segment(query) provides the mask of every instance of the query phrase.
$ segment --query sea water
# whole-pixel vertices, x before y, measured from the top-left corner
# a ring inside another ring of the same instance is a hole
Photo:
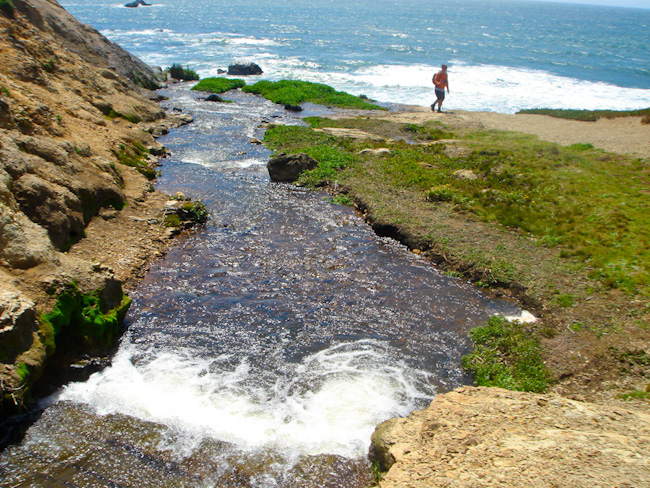
[[[448,63],[451,92],[444,106],[448,109],[484,110],[508,113],[527,108],[634,109],[650,107],[650,51],[648,47],[650,27],[650,9],[626,8],[550,3],[516,0],[403,0],[399,2],[378,0],[151,0],[152,7],[125,8],[120,0],[64,0],[60,3],[80,20],[91,25],[147,63],[164,68],[177,62],[198,72],[201,77],[215,76],[234,61],[252,61],[260,65],[265,73],[248,81],[293,79],[326,83],[338,89],[384,102],[428,106],[433,100],[431,79],[442,63]]]

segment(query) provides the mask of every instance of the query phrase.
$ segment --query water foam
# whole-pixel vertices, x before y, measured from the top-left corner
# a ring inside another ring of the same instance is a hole
[[[337,89],[357,95],[365,95],[380,102],[428,106],[434,99],[431,77],[440,67],[429,64],[375,64],[363,59],[342,59],[334,66],[312,54],[308,59],[296,54],[290,39],[246,36],[228,32],[190,33],[179,33],[168,30],[143,29],[130,31],[117,30],[103,31],[106,36],[120,44],[131,45],[140,57],[148,63],[169,66],[178,60],[179,52],[183,53],[184,62],[197,71],[202,78],[214,76],[232,61],[257,62],[265,72],[257,80],[297,79],[328,84]],[[509,113],[528,108],[603,109],[621,110],[647,108],[650,103],[650,89],[626,88],[607,83],[588,81],[556,75],[547,71],[485,64],[469,64],[459,60],[450,60],[450,91],[444,108],[478,111],[482,110]],[[146,49],[147,39],[176,47],[173,49]],[[413,50],[407,44],[396,44],[386,47],[394,51]],[[394,37],[400,39],[408,38],[396,33]]]
[[[428,374],[413,370],[401,362],[388,360],[385,348],[376,341],[364,340],[353,343],[336,345],[307,357],[300,364],[284,364],[276,377],[253,366],[245,358],[233,366],[231,357],[197,358],[194,351],[184,350],[149,352],[144,354],[132,345],[122,347],[116,356],[111,367],[94,375],[85,383],[70,383],[58,398],[88,404],[99,414],[119,413],[145,420],[167,425],[191,438],[206,436],[234,444],[241,449],[273,448],[296,455],[334,454],[353,458],[365,455],[372,430],[378,423],[394,415],[405,415],[417,406],[417,402],[431,397],[434,393],[428,383]]]

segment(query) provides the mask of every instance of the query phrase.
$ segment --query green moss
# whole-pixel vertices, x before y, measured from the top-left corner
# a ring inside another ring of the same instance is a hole
[[[3,85],[4,86],[0,86],[0,92],[4,95],[11,98],[11,94],[7,87]]]
[[[181,221],[180,217],[176,214],[172,214],[165,216],[164,222],[164,226],[167,227],[180,227],[181,223]]]
[[[82,293],[74,282],[65,287],[58,295],[56,305],[51,312],[41,317],[41,333],[42,341],[50,353],[64,344],[66,352],[74,351],[79,352],[106,351],[113,347],[119,334],[119,327],[132,301],[128,296],[124,295],[121,303],[115,308],[108,310],[102,300],[100,291],[89,293]]]
[[[347,93],[337,91],[328,85],[316,83],[294,80],[285,80],[274,82],[264,80],[252,85],[243,87],[243,91],[260,95],[275,103],[282,104],[299,105],[305,102],[309,102],[317,104],[359,109],[387,110],[379,106],[369,103],[359,97],[351,95]]]
[[[29,380],[30,375],[30,371],[29,368],[26,363],[22,362],[16,366],[15,370],[17,375],[19,376],[21,384],[27,384]]]
[[[118,150],[114,152],[118,162],[124,165],[136,168],[138,171],[150,180],[156,179],[157,175],[156,171],[148,166],[145,160],[145,158],[148,152],[141,144],[137,143],[129,146],[121,143]]]
[[[95,105],[107,118],[111,119],[118,118],[122,118],[134,124],[141,122],[141,118],[134,114],[126,114],[115,111],[111,105],[103,103],[100,103]]]
[[[220,77],[213,77],[211,78],[206,78],[202,80],[192,88],[192,90],[210,92],[219,94],[234,89],[245,87],[245,81],[240,79],[231,79]]]
[[[470,331],[470,337],[475,345],[475,351],[463,357],[463,367],[475,375],[475,381],[478,386],[490,386],[522,391],[543,392],[548,388],[549,375],[541,357],[539,341],[535,331],[517,322],[510,322],[503,317],[496,316],[489,319],[485,326],[475,328]]]

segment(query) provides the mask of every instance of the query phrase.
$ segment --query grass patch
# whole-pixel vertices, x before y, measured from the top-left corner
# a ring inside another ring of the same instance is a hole
[[[185,68],[180,64],[175,63],[170,67],[167,70],[171,77],[178,80],[186,81],[190,81],[199,80],[199,75],[194,71],[189,68]]]
[[[474,150],[457,157],[447,155],[443,144],[409,144],[403,141],[393,142],[354,141],[301,127],[279,127],[268,130],[264,141],[274,150],[290,153],[305,152],[322,163],[318,169],[305,174],[302,183],[314,186],[353,179],[375,186],[379,184],[396,192],[420,192],[422,203],[435,206],[449,205],[480,220],[496,223],[534,238],[539,246],[555,248],[568,265],[606,286],[645,296],[650,295],[650,196],[647,191],[650,186],[650,165],[646,162],[604,152],[586,143],[564,147],[542,141],[528,135],[495,131],[455,134],[454,139],[463,139],[463,145]],[[419,135],[437,131],[438,136],[446,139],[450,133],[440,126],[425,127],[406,125],[397,127],[385,121],[362,118],[331,121],[314,117],[305,119],[313,127],[343,127],[356,128],[384,136],[390,133]],[[392,154],[379,158],[357,154],[361,149],[380,145],[390,148]],[[477,179],[458,178],[455,174],[458,170],[472,170]],[[571,306],[569,296],[560,297],[560,306]]]
[[[372,104],[361,98],[344,92],[340,92],[329,86],[324,84],[293,80],[283,80],[278,82],[264,81],[259,81],[253,85],[245,86],[243,91],[260,95],[275,103],[280,104],[300,105],[302,103],[309,102],[317,104],[348,108],[375,110],[387,110],[377,105]]]
[[[328,134],[314,131],[309,128],[298,126],[273,126],[266,131],[264,140],[267,146],[273,149],[280,149],[288,154],[304,152],[319,162],[318,168],[304,172],[300,177],[297,183],[309,187],[317,187],[335,181],[339,172],[354,163],[358,157],[351,150],[351,142],[345,139],[337,138]]]
[[[233,89],[242,88],[246,85],[244,80],[238,79],[231,79],[220,77],[214,77],[210,78],[205,78],[192,88],[192,90],[210,92],[218,94],[226,92]]]
[[[475,375],[475,381],[478,386],[491,386],[523,391],[544,392],[548,388],[549,375],[543,363],[538,339],[536,333],[518,322],[510,322],[502,317],[496,316],[489,319],[486,325],[472,329],[469,335],[475,346],[475,351],[463,357],[463,367]]]
[[[353,201],[346,195],[340,194],[342,195],[337,195],[331,198],[330,202],[338,205],[351,206],[353,205]]]
[[[624,111],[606,110],[585,110],[563,109],[534,108],[521,110],[517,114],[539,114],[559,118],[582,121],[595,121],[601,118],[614,118],[635,116],[639,116],[643,117],[644,123],[650,123],[650,108],[644,109]]]
[[[361,116],[353,118],[330,119],[323,117],[305,117],[303,120],[309,124],[311,128],[340,128],[355,129],[372,133],[384,137],[393,139],[400,138],[423,142],[440,140],[441,139],[455,139],[455,134],[445,129],[443,125],[435,121],[428,122],[421,125],[417,124],[403,124],[375,118]]]

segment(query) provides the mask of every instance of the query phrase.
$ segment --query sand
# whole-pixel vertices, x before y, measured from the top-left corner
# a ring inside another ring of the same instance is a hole
[[[437,114],[420,106],[411,111],[394,113],[381,117],[403,123],[421,123],[428,120],[436,120],[453,127],[470,127],[519,132],[537,135],[540,139],[564,145],[579,143],[590,143],[595,147],[610,152],[644,158],[650,158],[650,124],[641,124],[641,117],[630,117],[610,119],[601,119],[595,122],[586,122],[562,119],[541,115],[517,114],[504,114],[488,112],[450,111]]]

